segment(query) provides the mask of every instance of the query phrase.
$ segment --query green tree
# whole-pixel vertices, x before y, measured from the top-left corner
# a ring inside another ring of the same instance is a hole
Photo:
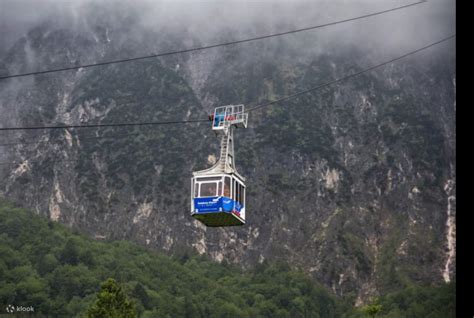
[[[368,315],[372,318],[375,318],[378,313],[382,310],[382,305],[378,304],[378,299],[375,299],[372,303],[362,307],[362,311]]]
[[[147,292],[141,283],[137,283],[133,291],[133,296],[135,297],[143,304],[144,308],[149,309],[151,308],[150,303],[150,297],[149,297]]]
[[[122,288],[118,285],[114,279],[110,278],[103,283],[97,297],[97,301],[88,309],[87,316],[90,318],[94,318],[98,317],[103,318],[124,318],[137,317],[134,303],[128,299]]]
[[[79,251],[76,240],[71,238],[70,237],[66,243],[63,249],[60,254],[60,259],[63,264],[77,265],[79,261]]]

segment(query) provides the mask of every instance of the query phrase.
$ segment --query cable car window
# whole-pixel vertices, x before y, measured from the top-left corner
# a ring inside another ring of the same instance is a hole
[[[218,184],[218,190],[217,195],[220,196],[222,195],[222,181],[219,181]]]
[[[237,183],[237,194],[236,201],[239,202],[240,202],[240,185],[241,184]]]
[[[200,185],[199,183],[195,183],[194,188],[194,197],[198,197],[199,195],[199,185]]]
[[[241,204],[244,205],[245,203],[245,187],[242,187],[241,200]]]
[[[230,188],[231,182],[229,177],[225,177],[224,182],[224,194],[222,194],[226,197],[230,197]]]
[[[211,182],[209,183],[201,183],[200,186],[200,197],[209,197],[216,196],[217,188],[217,183],[215,182]]]
[[[240,201],[240,184],[238,183],[236,183],[236,191],[237,189],[236,194],[236,201]]]
[[[222,177],[208,177],[204,178],[197,178],[196,181],[198,182],[202,182],[217,181],[221,181]]]
[[[242,186],[243,185],[239,184],[239,201],[242,205]]]
[[[240,191],[240,187],[239,183],[236,183],[236,199],[234,200],[239,201]]]

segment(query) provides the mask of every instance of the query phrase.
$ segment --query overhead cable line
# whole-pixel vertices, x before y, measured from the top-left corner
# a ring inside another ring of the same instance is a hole
[[[0,162],[0,165],[16,165],[28,163],[43,163],[46,161],[44,160],[39,160],[35,161],[26,161],[8,162]],[[77,162],[80,160],[74,159],[63,159],[58,161],[64,162]],[[55,160],[57,161],[59,160]]]
[[[373,66],[358,72],[344,76],[329,82],[303,90],[293,94],[262,104],[252,107],[247,110],[249,112],[281,102],[287,100],[294,98],[299,96],[331,85],[354,77],[391,63],[417,53],[421,51],[429,48],[454,38],[457,34],[453,34],[453,35],[416,50],[410,52],[398,57],[382,63]]]
[[[202,119],[200,120],[185,120],[173,121],[151,122],[146,122],[124,123],[97,124],[81,125],[73,125],[51,126],[43,126],[21,127],[10,127],[0,128],[0,131],[25,130],[53,129],[86,128],[117,127],[136,126],[159,125],[184,124],[192,123],[207,122],[209,119]]]
[[[70,159],[56,158],[46,157],[48,158],[44,158],[44,160],[34,160],[39,158],[34,158],[31,160],[32,158],[25,158],[21,161],[1,162],[0,161],[0,165],[17,165],[27,163],[35,164],[38,163],[43,163],[48,160],[52,160],[56,162],[79,162],[85,159],[78,158],[76,159]],[[132,151],[128,150],[123,154],[128,155],[137,155],[137,152],[133,150]],[[94,158],[87,158],[86,160],[92,160],[96,158]],[[168,151],[168,153],[172,153],[177,151]]]
[[[108,65],[112,64],[128,62],[172,55],[187,53],[232,45],[260,40],[275,37],[287,35],[321,28],[329,26],[348,22],[388,13],[394,11],[403,9],[424,3],[427,1],[425,0],[397,7],[364,15],[356,17],[327,23],[284,32],[277,33],[261,36],[245,39],[228,42],[205,46],[193,48],[167,52],[132,58],[101,62],[83,65],[67,67],[63,68],[16,74],[0,76],[0,80],[21,77],[44,74],[65,71]]]
[[[456,33],[450,36],[430,44],[423,47],[387,61],[373,66],[360,71],[311,88],[304,90],[298,92],[269,102],[252,107],[248,109],[249,112],[261,108],[287,100],[291,99],[309,92],[317,90],[331,85],[357,76],[383,66],[399,60],[447,41],[455,37]],[[25,127],[8,127],[0,128],[0,131],[25,130],[54,129],[83,128],[114,127],[134,126],[157,125],[183,124],[194,123],[208,122],[208,119],[198,119],[194,120],[185,120],[173,121],[151,122],[125,123],[96,124],[82,125],[45,126]]]
[[[107,136],[81,137],[77,136],[73,136],[73,140],[76,137],[76,141],[77,140],[81,143],[88,140],[105,139],[116,139],[120,138],[137,136],[140,134],[138,133],[133,133],[131,134],[119,135],[111,136]],[[44,141],[24,142],[4,143],[0,143],[0,146],[12,146],[21,145],[36,144],[47,143],[51,143],[51,140],[42,140]],[[63,140],[60,141],[64,141],[64,138]]]

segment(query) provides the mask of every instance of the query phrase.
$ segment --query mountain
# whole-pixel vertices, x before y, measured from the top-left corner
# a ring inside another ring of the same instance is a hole
[[[456,91],[455,57],[451,46],[444,45],[317,91],[251,112],[248,129],[236,131],[236,161],[239,172],[247,178],[247,224],[239,228],[206,228],[189,216],[190,173],[209,166],[218,154],[218,141],[207,124],[172,125],[60,130],[19,131],[2,134],[0,177],[1,195],[50,219],[80,230],[98,239],[124,239],[170,253],[188,247],[215,260],[229,262],[249,269],[265,261],[283,261],[307,273],[337,294],[361,305],[371,296],[396,291],[414,284],[439,284],[455,279],[456,254],[455,248],[456,184],[455,129]],[[365,46],[345,43],[325,47],[321,36],[306,33],[296,38],[280,38],[192,53],[0,81],[0,123],[1,127],[76,124],[142,122],[207,118],[214,106],[242,103],[250,107],[315,86],[397,56],[380,49],[367,50]],[[73,23],[49,21],[33,28],[3,55],[0,69],[3,75],[140,56],[147,52],[164,52],[211,43],[227,42],[240,36],[231,28],[199,36],[182,26],[167,26],[160,29],[145,28],[137,12],[108,11],[98,5]],[[256,34],[268,33],[263,25],[250,30]]]
[[[0,311],[8,310],[7,316],[13,312],[26,311],[37,316],[84,317],[97,298],[100,282],[113,278],[123,291],[124,297],[131,299],[130,311],[137,313],[140,317],[283,317],[339,317],[354,318],[363,316],[364,309],[357,309],[337,298],[302,272],[291,270],[287,264],[264,262],[249,272],[226,262],[219,264],[188,250],[183,250],[170,257],[126,241],[115,241],[99,242],[71,230],[62,225],[0,200],[0,250],[3,256],[0,260]],[[455,284],[451,283],[436,287],[413,287],[382,297],[377,303],[381,310],[378,316],[385,317],[403,316],[408,317],[455,317]],[[110,300],[109,305],[113,306],[117,303]]]
[[[0,262],[0,302],[2,312],[8,306],[31,308],[36,315],[79,317],[84,317],[88,308],[93,304],[101,282],[113,276],[132,300],[135,311],[142,317],[221,317],[225,316],[254,317],[266,317],[270,316],[289,317],[301,316],[305,313],[316,316],[337,317],[350,308],[340,302],[324,288],[315,284],[301,272],[292,271],[283,264],[263,264],[253,272],[244,272],[236,266],[216,263],[188,251],[182,251],[179,256],[172,258],[125,241],[99,242],[76,233],[61,225],[0,201],[0,226],[2,230],[0,248],[4,256]]]

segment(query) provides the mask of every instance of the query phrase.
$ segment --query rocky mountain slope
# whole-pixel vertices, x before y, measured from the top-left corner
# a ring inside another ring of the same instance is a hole
[[[189,216],[190,173],[209,166],[218,154],[218,141],[207,124],[3,132],[1,136],[0,190],[3,196],[52,219],[79,229],[99,239],[129,239],[154,248],[172,252],[183,247],[190,247],[219,261],[226,260],[247,267],[266,260],[284,260],[304,270],[338,294],[360,303],[369,295],[396,290],[411,283],[435,283],[455,279],[455,253],[456,178],[455,137],[456,87],[455,58],[452,46],[445,45],[350,80],[250,113],[249,129],[236,131],[236,158],[239,172],[247,178],[248,223],[243,227],[207,229]],[[0,82],[0,125],[4,127],[70,124],[132,122],[201,119],[216,106],[243,103],[248,107],[323,83],[393,57],[382,51],[368,51],[346,43],[322,49],[315,35],[304,34],[297,38],[281,38],[200,52],[10,80]],[[10,74],[142,55],[146,52],[160,52],[204,44],[184,29],[147,30],[135,14],[108,15],[98,9],[96,13],[69,26],[51,21],[35,27],[1,58],[0,73]],[[235,33],[224,30],[212,36],[213,44],[235,38]]]

